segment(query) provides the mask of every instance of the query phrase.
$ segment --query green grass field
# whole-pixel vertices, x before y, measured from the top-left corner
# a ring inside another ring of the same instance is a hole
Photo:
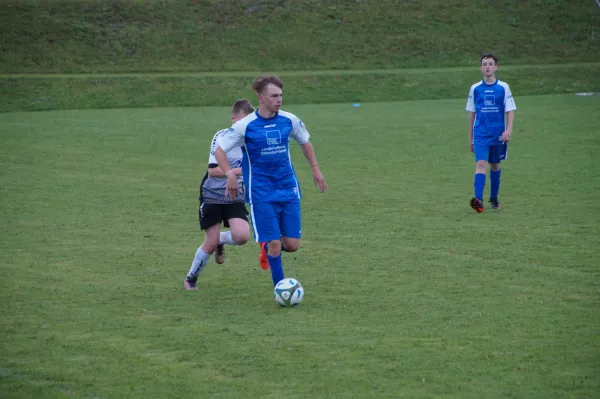
[[[199,292],[184,292],[180,286],[202,236],[196,221],[198,184],[205,171],[211,134],[228,124],[228,107],[84,110],[0,114],[1,259],[0,270],[0,396],[13,398],[232,397],[575,398],[600,398],[600,226],[600,182],[595,164],[600,146],[600,96],[578,97],[571,94],[523,97],[515,91],[518,109],[508,161],[504,164],[501,198],[504,210],[475,214],[469,207],[474,163],[468,149],[466,99],[362,104],[293,105],[285,108],[301,116],[308,127],[330,190],[322,195],[311,185],[310,170],[296,145],[293,154],[304,194],[302,248],[296,254],[283,254],[286,273],[302,282],[307,292],[300,308],[282,309],[273,303],[270,275],[258,267],[256,245],[228,248],[225,265],[210,264],[199,279]]]

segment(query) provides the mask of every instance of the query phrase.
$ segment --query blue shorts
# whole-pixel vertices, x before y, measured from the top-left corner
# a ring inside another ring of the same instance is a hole
[[[474,144],[473,149],[475,157],[476,162],[481,160],[486,161],[490,163],[497,164],[504,160],[506,160],[507,156],[507,149],[508,145],[506,142],[501,144],[494,145],[484,144]]]
[[[254,232],[256,242],[267,242],[275,240],[280,240],[282,236],[290,238],[301,238],[301,221],[300,200],[293,200],[285,202],[263,202],[250,204],[251,214],[251,220]]]

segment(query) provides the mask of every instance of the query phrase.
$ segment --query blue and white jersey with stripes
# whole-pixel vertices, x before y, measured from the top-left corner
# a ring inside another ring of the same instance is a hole
[[[471,86],[466,106],[466,110],[475,113],[475,119],[473,127],[473,144],[487,144],[492,145],[501,143],[500,137],[506,128],[505,123],[505,113],[516,110],[516,105],[512,95],[508,84],[497,79],[493,84],[486,84],[483,80]]]
[[[245,199],[247,203],[288,201],[301,198],[300,188],[291,159],[289,145],[291,137],[301,145],[308,142],[310,136],[303,122],[293,114],[280,110],[274,117],[267,119],[261,117],[256,111],[233,125],[226,134],[219,137],[219,145],[226,153],[238,146],[242,148],[243,159],[242,163],[243,177],[246,187]]]

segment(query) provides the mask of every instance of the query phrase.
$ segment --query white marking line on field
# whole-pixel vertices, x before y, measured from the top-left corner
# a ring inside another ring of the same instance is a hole
[[[75,118],[71,119],[67,118],[50,118],[54,121],[63,123],[66,122],[84,124],[93,124],[95,125],[104,120],[102,119],[98,119],[92,120]],[[34,122],[29,123],[17,122],[13,122],[8,120],[4,120],[0,119],[0,123],[7,125],[14,126],[35,126],[45,124],[48,122],[41,120]],[[132,122],[154,123],[153,124],[157,123],[160,119],[136,119]],[[0,116],[1,119],[1,113]]]
[[[128,73],[99,73],[93,74],[85,73],[63,74],[15,73],[1,73],[0,78],[97,78],[108,78],[129,77],[133,78],[164,77],[252,77],[271,74],[276,72],[262,71],[251,72],[233,71],[231,72],[150,72]],[[369,69],[361,70],[323,70],[301,71],[280,71],[276,74],[280,76],[310,76],[333,75],[350,75],[383,74],[424,73],[461,71],[471,71],[473,66],[460,66],[458,67],[420,68]],[[503,70],[516,70],[529,68],[542,69],[596,66],[600,65],[600,62],[582,62],[580,63],[550,64],[542,64],[534,65],[530,64],[516,65],[508,65],[502,66]]]
[[[22,123],[16,122],[4,121],[0,120],[0,123],[11,126],[33,126],[33,124],[29,123]]]

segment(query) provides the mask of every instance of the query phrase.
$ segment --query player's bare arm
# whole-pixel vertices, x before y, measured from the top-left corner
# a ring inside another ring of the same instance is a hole
[[[319,168],[313,146],[309,141],[301,145],[303,153],[311,167],[315,186],[317,186],[321,192],[327,191],[328,187],[324,177]]]
[[[514,116],[514,111],[511,111],[506,113],[506,119],[507,121],[506,126],[507,126],[500,139],[501,141],[505,142],[509,142],[511,138],[513,126]]]
[[[224,174],[227,178],[226,193],[232,200],[237,196],[238,188],[238,184],[237,177],[234,171],[230,166],[226,154],[222,148],[218,146],[215,151],[214,155],[219,167]]]
[[[226,177],[225,173],[221,168],[217,166],[218,167],[210,167],[208,168],[208,172],[209,176],[216,177]],[[242,175],[242,169],[240,168],[232,168],[234,174],[238,176]]]

